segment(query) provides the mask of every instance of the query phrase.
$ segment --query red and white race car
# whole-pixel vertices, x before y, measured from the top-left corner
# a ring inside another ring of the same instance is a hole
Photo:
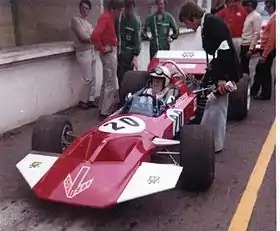
[[[119,203],[178,187],[185,190],[196,191],[206,191],[213,183],[215,172],[215,155],[211,133],[201,126],[196,124],[190,124],[195,115],[197,94],[193,92],[186,82],[193,80],[173,62],[168,61],[162,64],[176,69],[171,81],[172,85],[166,95],[160,100],[151,95],[143,94],[145,88],[137,86],[137,81],[125,88],[130,93],[134,90],[134,94],[129,94],[123,107],[105,120],[78,136],[74,136],[72,125],[66,117],[58,115],[50,115],[39,118],[34,127],[32,139],[32,151],[19,162],[16,166],[30,187],[39,198],[69,204],[102,208],[115,205]],[[124,77],[126,84],[134,78],[145,77],[146,72],[127,72]],[[179,150],[169,150],[175,146],[179,146]]]
[[[69,120],[62,116],[52,115],[39,118],[33,131],[32,142],[32,151],[17,164],[17,168],[37,196],[43,199],[70,204],[102,208],[163,191],[176,188],[193,191],[206,191],[212,185],[215,175],[215,155],[211,133],[199,124],[205,105],[199,96],[206,90],[201,88],[199,79],[204,75],[206,66],[205,53],[200,51],[159,51],[148,67],[150,69],[159,63],[168,67],[172,74],[170,90],[160,101],[155,96],[144,94],[149,78],[148,71],[129,71],[124,74],[121,90],[121,97],[126,99],[123,106],[105,120],[78,136],[73,136],[73,129]],[[232,115],[239,119],[244,118],[247,114],[249,109],[248,100],[249,83],[247,77],[243,77],[238,84],[237,91],[231,94]],[[177,146],[180,150],[170,150]],[[163,162],[166,158],[170,161]]]

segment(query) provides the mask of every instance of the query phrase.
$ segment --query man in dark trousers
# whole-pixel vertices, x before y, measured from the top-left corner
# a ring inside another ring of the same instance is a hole
[[[143,29],[142,36],[144,40],[149,40],[150,42],[150,59],[152,59],[159,49],[160,50],[169,50],[170,48],[170,43],[174,40],[178,38],[179,34],[179,29],[175,21],[175,20],[171,14],[165,11],[165,0],[156,0],[157,10],[156,12],[151,14],[146,20]],[[151,38],[147,33],[149,28],[151,34]],[[173,31],[173,33],[170,37],[170,29],[174,30]]]
[[[122,78],[125,72],[132,70],[137,67],[137,58],[140,52],[141,46],[141,22],[137,15],[133,11],[135,7],[135,0],[124,0],[124,11],[116,18],[115,23],[116,33],[118,40],[118,69],[117,73],[119,85],[119,89],[121,86]]]
[[[204,88],[214,84],[221,95],[214,100],[207,101],[201,124],[210,129],[210,130],[214,136],[215,152],[223,151],[226,128],[228,101],[228,96],[225,84],[229,81],[238,82],[241,74],[239,70],[240,66],[230,33],[228,28],[221,18],[213,14],[207,13],[192,1],[188,1],[181,6],[179,17],[180,22],[183,22],[187,27],[195,30],[201,25],[202,46],[208,56],[209,53],[213,58],[208,66],[203,82]]]
[[[256,72],[254,78],[254,83],[251,89],[251,95],[257,100],[270,100],[272,91],[272,79],[271,70],[274,59],[276,55],[276,11],[275,13],[276,7],[276,0],[266,0],[265,3],[265,9],[271,16],[263,32],[261,39],[261,56],[258,63],[256,67]],[[258,95],[260,88],[261,90],[260,96]]]

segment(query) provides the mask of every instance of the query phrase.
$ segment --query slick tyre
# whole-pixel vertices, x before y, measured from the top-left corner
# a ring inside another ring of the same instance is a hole
[[[149,75],[147,71],[128,71],[123,75],[123,79],[120,88],[120,102],[121,106],[124,105],[126,96],[130,93],[132,93],[132,94],[144,87],[149,79]]]
[[[211,133],[202,126],[198,125],[186,125],[181,129],[180,140],[180,164],[183,168],[179,181],[179,187],[184,190],[194,192],[203,192],[208,190],[212,184],[214,180],[215,172],[215,161],[214,144],[213,139]]]
[[[244,75],[239,81],[237,84],[237,89],[236,91],[229,94],[228,118],[230,120],[241,120],[245,118],[247,116],[250,109],[251,101],[250,93],[251,85],[251,81],[249,76],[248,75]]]
[[[33,130],[32,139],[32,150],[36,151],[47,152],[58,153],[62,153],[65,148],[68,141],[68,137],[67,132],[73,132],[73,128],[70,122],[67,117],[60,115],[52,115],[50,116],[44,116],[39,118],[36,122],[35,126]]]

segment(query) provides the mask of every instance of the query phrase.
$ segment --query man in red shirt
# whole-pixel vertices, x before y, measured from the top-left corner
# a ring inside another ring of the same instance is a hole
[[[99,51],[100,60],[101,60],[103,68],[103,80],[101,88],[99,103],[100,119],[106,118],[109,115],[113,113],[116,104],[117,82],[117,47],[118,43],[115,31],[115,17],[119,15],[122,5],[119,0],[110,0],[105,7],[104,13],[99,17],[98,22],[91,36],[91,40],[95,47],[95,49]]]
[[[240,53],[241,41],[243,26],[246,18],[248,14],[246,10],[242,5],[240,0],[230,0],[227,7],[218,12],[216,15],[221,17],[224,20],[228,27],[231,34],[234,45],[237,52],[238,57]]]

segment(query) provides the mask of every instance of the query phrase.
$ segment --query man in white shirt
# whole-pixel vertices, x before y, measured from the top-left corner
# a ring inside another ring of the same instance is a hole
[[[258,4],[258,0],[244,0],[243,3],[244,8],[245,8],[248,13],[248,15],[244,23],[242,34],[242,39],[241,43],[240,56],[241,63],[242,73],[250,74],[249,71],[249,64],[250,60],[255,48],[260,36],[261,26],[262,22],[262,18],[260,14],[255,10]]]
[[[80,69],[81,76],[83,79],[84,88],[81,91],[81,100],[78,105],[83,109],[87,109],[91,107],[97,107],[97,102],[96,104],[95,98],[96,66],[96,62],[95,51],[90,38],[93,30],[93,26],[87,19],[89,12],[92,8],[91,0],[80,0],[79,7],[80,15],[76,16],[71,19],[71,28],[75,35],[75,45],[74,43],[76,59]]]

